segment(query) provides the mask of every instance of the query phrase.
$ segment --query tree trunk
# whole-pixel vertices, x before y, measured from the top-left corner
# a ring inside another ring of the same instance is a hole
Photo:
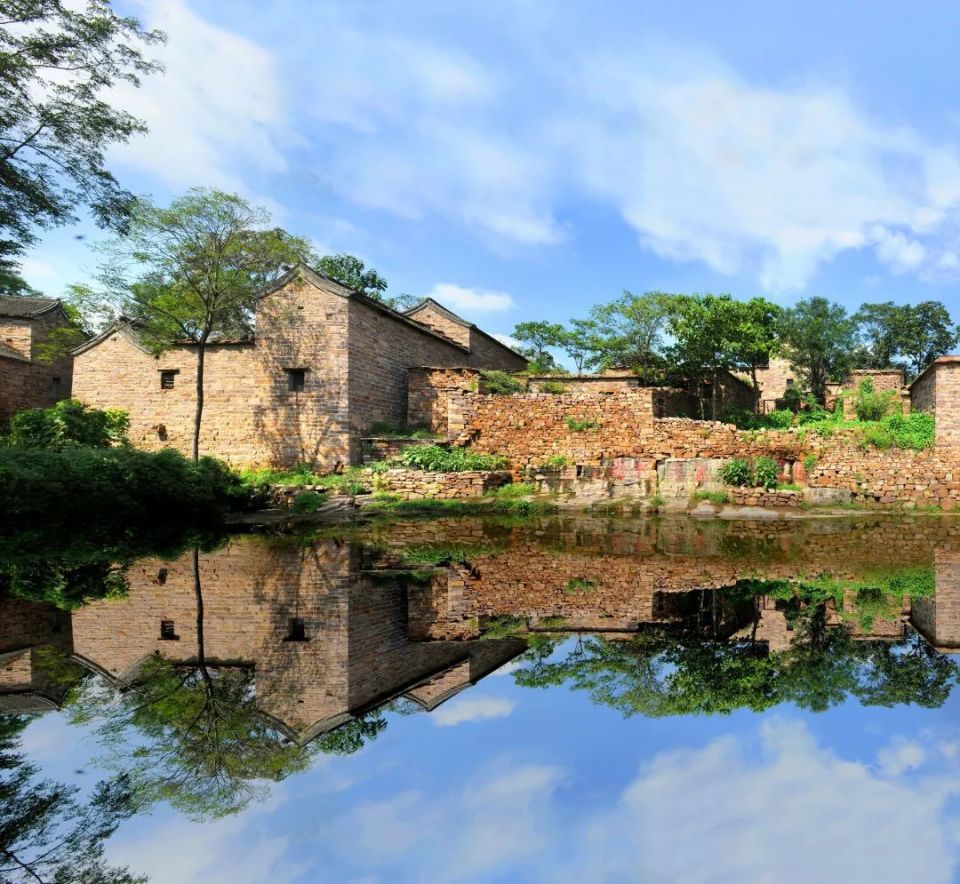
[[[712,375],[711,405],[712,420],[717,421],[717,393],[719,373],[715,368]]]
[[[192,559],[196,608],[197,661],[199,670],[209,693],[211,687],[211,678],[206,666],[205,645],[204,620],[205,615],[200,570],[199,547],[195,545],[192,551]]]
[[[193,432],[192,457],[195,462],[199,460],[200,435],[204,402],[204,381],[206,334],[198,341],[196,385],[196,402]]]

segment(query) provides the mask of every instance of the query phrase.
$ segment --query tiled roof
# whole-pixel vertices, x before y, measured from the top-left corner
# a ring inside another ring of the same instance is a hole
[[[60,300],[38,297],[0,296],[0,316],[22,318],[39,316],[61,305]]]

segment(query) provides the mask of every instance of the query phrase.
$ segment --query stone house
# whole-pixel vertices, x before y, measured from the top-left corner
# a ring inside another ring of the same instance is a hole
[[[404,315],[309,268],[300,265],[262,293],[257,302],[253,334],[248,338],[207,344],[201,452],[222,458],[236,465],[288,465],[303,461],[328,470],[360,461],[360,440],[378,424],[399,427],[407,423],[407,370],[419,365],[466,366],[513,371],[525,369],[527,360],[486,333],[429,299]],[[195,402],[196,345],[180,342],[158,356],[145,349],[131,325],[118,322],[74,351],[73,396],[97,408],[122,408],[130,414],[130,442],[145,449],[173,447],[185,452],[190,450]]]
[[[39,361],[40,349],[55,329],[71,327],[71,322],[61,301],[39,297],[0,296],[0,427],[4,427],[12,416],[22,409],[49,406],[70,395],[73,357],[66,355],[49,362]]]

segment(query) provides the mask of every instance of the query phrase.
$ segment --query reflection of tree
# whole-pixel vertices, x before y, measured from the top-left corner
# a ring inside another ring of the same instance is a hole
[[[369,742],[376,738],[387,726],[387,719],[377,711],[356,718],[317,738],[312,745],[316,749],[325,754],[348,755],[356,752]]]
[[[78,788],[39,778],[37,768],[16,751],[19,735],[30,719],[23,716],[0,717],[0,880],[7,882],[34,882],[102,884],[129,884],[146,880],[130,874],[126,869],[106,866],[103,859],[103,843],[133,810],[128,783],[123,777],[97,785],[85,804],[77,798]]]
[[[595,703],[611,706],[626,715],[658,716],[727,713],[743,708],[759,711],[787,701],[812,711],[823,711],[853,696],[866,705],[914,704],[932,708],[941,706],[958,680],[958,665],[914,635],[899,644],[854,640],[842,629],[825,627],[823,605],[814,605],[797,619],[797,638],[787,650],[768,653],[766,645],[745,640],[722,642],[692,632],[680,634],[665,630],[650,631],[630,640],[585,639],[558,661],[533,655],[513,674],[517,683],[531,688],[567,684],[574,689],[587,691]]]
[[[276,781],[307,766],[310,755],[287,738],[257,707],[253,671],[250,667],[210,666],[205,650],[203,597],[198,549],[193,555],[197,619],[197,659],[185,665],[154,656],[141,666],[132,684],[124,689],[111,689],[99,684],[90,684],[71,701],[75,720],[94,719],[99,725],[99,734],[109,753],[109,762],[128,776],[136,797],[141,805],[164,799],[194,817],[216,817],[236,812],[265,790],[267,781]]]

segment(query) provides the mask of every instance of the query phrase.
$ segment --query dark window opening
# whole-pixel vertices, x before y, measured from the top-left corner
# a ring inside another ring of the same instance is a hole
[[[789,387],[794,385],[794,379],[792,378],[787,378],[786,381],[786,385]]]
[[[288,634],[285,640],[287,641],[300,642],[307,641],[305,626],[305,619],[298,617],[294,617],[289,619],[289,627]]]
[[[297,369],[286,369],[288,385],[289,392],[302,392],[305,388],[306,369]]]
[[[52,379],[52,385],[55,389],[59,390],[63,381],[60,377],[54,376]]]
[[[159,585],[165,585],[167,578],[168,573],[168,569],[164,567],[159,569],[156,582]]]
[[[175,379],[178,372],[175,370],[164,370],[160,372],[160,383],[161,389],[166,390],[174,389],[175,385]]]
[[[174,621],[170,620],[161,620],[160,640],[179,640],[179,636],[176,634]]]

